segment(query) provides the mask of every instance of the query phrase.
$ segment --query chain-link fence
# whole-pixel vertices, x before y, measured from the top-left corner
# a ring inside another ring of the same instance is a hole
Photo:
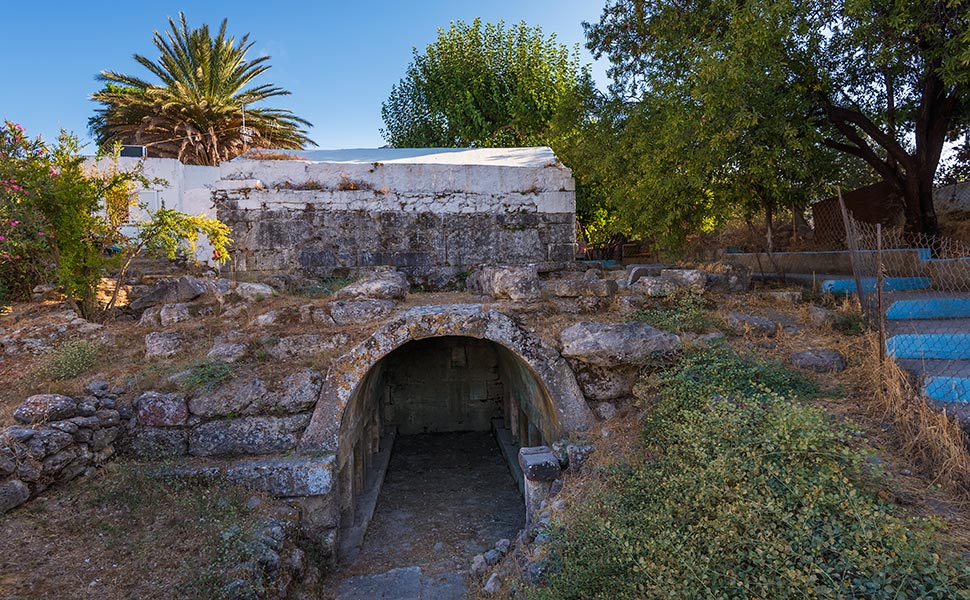
[[[952,239],[907,233],[900,227],[887,228],[858,221],[842,208],[845,239],[852,262],[853,280],[832,281],[829,292],[857,293],[864,313],[872,326],[879,328],[882,352],[917,377],[927,396],[938,401],[970,403],[970,248]]]

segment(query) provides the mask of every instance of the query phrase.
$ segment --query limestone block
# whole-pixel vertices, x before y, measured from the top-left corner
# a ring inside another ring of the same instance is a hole
[[[566,329],[560,335],[563,356],[589,364],[606,367],[641,364],[657,353],[668,353],[679,349],[681,342],[677,335],[661,331],[646,324],[637,322],[613,324],[590,322],[580,322]]]
[[[706,286],[708,277],[707,273],[694,269],[663,269],[660,274],[661,278],[674,284],[675,286],[685,288],[698,293],[703,292]]]
[[[181,351],[184,337],[182,332],[175,331],[173,332],[153,332],[145,336],[146,354],[146,359],[153,358],[170,358],[175,356]]]
[[[558,478],[561,474],[561,467],[558,459],[549,446],[539,446],[537,447],[524,447],[519,450],[518,461],[526,480],[533,481],[545,481],[550,482]]]
[[[267,393],[266,386],[261,379],[253,377],[237,379],[210,392],[191,398],[188,403],[188,409],[191,414],[205,418],[219,417],[234,414],[251,414],[259,410]]]
[[[318,496],[329,494],[333,486],[334,456],[298,458],[275,458],[236,462],[226,468],[225,474],[230,481],[266,492],[276,497]]]
[[[338,300],[330,303],[329,307],[331,316],[337,325],[361,324],[387,317],[393,310],[396,303],[392,300],[376,300],[342,301]]]

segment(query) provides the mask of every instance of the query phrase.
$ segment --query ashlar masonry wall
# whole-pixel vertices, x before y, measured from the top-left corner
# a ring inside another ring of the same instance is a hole
[[[569,169],[560,164],[548,147],[451,151],[384,150],[344,161],[237,159],[221,165],[221,177],[212,194],[218,217],[232,227],[233,269],[254,272],[298,271],[310,276],[342,275],[370,267],[387,265],[396,267],[417,281],[440,286],[455,276],[484,264],[522,265],[532,264],[551,269],[573,260],[575,248],[575,185]]]

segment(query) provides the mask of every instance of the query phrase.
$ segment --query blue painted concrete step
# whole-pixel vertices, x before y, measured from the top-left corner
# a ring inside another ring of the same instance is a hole
[[[936,334],[905,334],[895,335],[886,340],[888,355],[898,359],[932,359],[965,360],[970,359],[970,334],[955,334],[940,333]]]
[[[935,376],[926,378],[923,391],[925,396],[941,402],[970,403],[970,378],[960,377]]]
[[[885,315],[890,320],[907,320],[918,319],[922,320],[935,319],[970,318],[970,298],[929,298],[913,300],[902,300],[894,302],[890,305]]]
[[[884,278],[883,283],[883,291],[906,291],[927,289],[932,287],[932,279],[925,277],[904,277],[902,278]],[[854,279],[831,279],[823,281],[821,291],[836,294],[843,294],[856,293],[856,283]],[[864,292],[875,292],[877,287],[877,278],[863,278],[860,283]]]

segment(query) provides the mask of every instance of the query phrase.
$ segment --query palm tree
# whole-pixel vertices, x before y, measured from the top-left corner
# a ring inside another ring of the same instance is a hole
[[[246,55],[253,45],[247,33],[236,45],[234,37],[226,37],[227,20],[223,20],[217,36],[212,38],[207,25],[189,30],[184,14],[180,12],[178,23],[169,17],[170,30],[164,34],[154,31],[154,44],[162,54],[156,62],[135,53],[134,59],[160,80],[160,84],[151,83],[140,78],[111,71],[103,71],[98,78],[106,85],[91,98],[103,105],[89,121],[89,127],[101,147],[119,142],[147,146],[149,156],[180,159],[185,164],[214,165],[237,156],[250,148],[298,149],[315,143],[307,137],[305,128],[312,124],[287,110],[252,106],[266,99],[290,94],[287,90],[267,84],[249,86],[255,78],[269,69],[266,55],[247,62]]]

